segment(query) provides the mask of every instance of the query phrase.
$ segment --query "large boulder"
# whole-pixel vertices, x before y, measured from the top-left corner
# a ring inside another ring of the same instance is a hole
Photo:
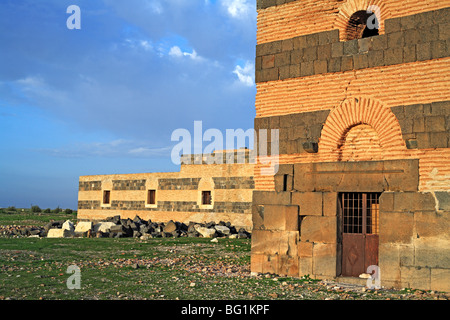
[[[209,238],[214,238],[212,237],[216,236],[216,230],[213,228],[209,228],[198,226],[197,228],[196,226],[196,230],[202,237]]]
[[[62,228],[64,230],[68,230],[72,232],[76,231],[75,230],[74,224],[69,220],[68,220],[63,223]]]
[[[87,232],[93,228],[92,222],[82,221],[83,222],[78,222],[77,226],[76,224],[75,232],[80,233]]]
[[[113,222],[100,222],[94,225],[94,231],[96,232],[100,232],[105,233],[110,232],[110,228],[117,225]]]
[[[228,227],[220,225],[216,225],[215,228],[218,233],[222,235],[226,236],[230,235],[230,229]]]
[[[74,231],[71,231],[67,229],[50,229],[47,234],[47,237],[50,238],[67,238],[74,237]]]
[[[177,230],[177,226],[171,219],[165,226],[163,230],[163,232],[167,233],[171,233]]]

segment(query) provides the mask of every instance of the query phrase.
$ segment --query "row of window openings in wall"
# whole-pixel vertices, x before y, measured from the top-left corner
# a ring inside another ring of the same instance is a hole
[[[210,205],[212,204],[212,200],[211,191],[200,191],[202,192],[201,199],[201,204],[204,205]],[[156,205],[156,190],[147,190],[147,197],[146,204],[149,205]],[[104,190],[103,193],[103,204],[107,205],[112,203],[111,202],[111,191],[109,190]]]

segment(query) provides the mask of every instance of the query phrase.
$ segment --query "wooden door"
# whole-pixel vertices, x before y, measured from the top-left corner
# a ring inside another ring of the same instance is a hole
[[[342,275],[345,276],[357,277],[361,274],[366,272],[367,268],[371,265],[378,265],[378,248],[379,244],[378,227],[378,220],[379,212],[378,205],[379,193],[354,193],[342,193],[340,199],[341,203],[342,241]]]

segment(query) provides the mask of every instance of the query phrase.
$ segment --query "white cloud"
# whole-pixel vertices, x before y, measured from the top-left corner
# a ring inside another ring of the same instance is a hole
[[[234,18],[241,18],[248,17],[248,15],[254,11],[254,5],[248,0],[222,0],[222,4],[227,10],[228,14]]]
[[[248,86],[253,86],[254,84],[254,64],[251,63],[247,61],[243,67],[239,65],[236,66],[234,71],[232,72],[237,75],[239,81],[245,85]]]
[[[199,56],[198,56],[197,52],[193,49],[192,53],[187,52],[183,52],[178,46],[172,46],[170,49],[169,54],[170,56],[175,57],[182,57],[184,56],[189,57],[194,60],[202,60],[203,58]]]
[[[151,42],[149,40],[139,39],[128,38],[124,40],[123,45],[132,49],[142,49],[145,51],[149,51],[153,50],[153,46]],[[117,46],[114,47],[117,48]]]

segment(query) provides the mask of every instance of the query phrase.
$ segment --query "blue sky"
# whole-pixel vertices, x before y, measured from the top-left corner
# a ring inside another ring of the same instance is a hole
[[[255,94],[254,75],[254,59],[256,40],[256,9],[254,0],[68,0],[1,0],[0,5],[0,169],[0,206],[29,207],[33,204],[45,208],[59,207],[77,209],[78,176],[82,175],[176,171],[180,168],[171,162],[170,151],[177,142],[170,141],[172,132],[181,127],[192,132],[195,120],[203,120],[203,129],[248,129],[253,127]],[[69,30],[65,22],[71,15],[65,12],[71,4],[81,8],[81,30]]]

